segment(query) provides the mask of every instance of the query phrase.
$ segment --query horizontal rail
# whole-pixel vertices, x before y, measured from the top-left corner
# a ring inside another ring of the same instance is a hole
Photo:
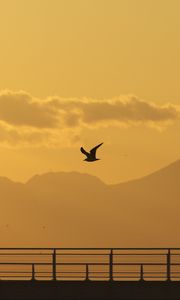
[[[154,262],[145,263],[139,262],[135,263],[131,262],[133,263],[120,262],[122,263],[113,263],[113,266],[138,266],[142,265],[147,266],[165,266],[168,264],[164,263],[152,263]],[[79,263],[73,262],[75,263],[56,263],[56,266],[84,266],[88,264],[90,266],[109,266],[109,263],[101,263],[91,262],[87,263],[83,262]],[[21,262],[23,263],[17,262],[0,262],[0,265],[13,265],[32,266],[32,264],[36,265],[37,266],[52,266],[52,263],[40,263],[40,262],[35,263]],[[180,266],[180,263],[171,263],[171,266]]]
[[[120,248],[114,247],[116,248],[101,248],[103,247],[97,248],[64,248],[50,248],[46,247],[42,248],[38,248],[34,247],[30,248],[26,247],[18,248],[9,248],[1,247],[0,250],[52,250],[50,251],[57,250],[76,250],[109,250],[128,250],[146,250],[144,251],[151,250],[180,250],[180,248],[174,247],[175,248],[167,247],[152,247],[146,248],[148,247],[132,248],[123,248],[125,247]]]

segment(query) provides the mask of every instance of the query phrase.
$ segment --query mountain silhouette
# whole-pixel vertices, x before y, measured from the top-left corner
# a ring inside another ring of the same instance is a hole
[[[142,178],[120,184],[108,185],[104,183],[97,177],[76,172],[65,173],[67,172],[52,172],[32,177],[27,183],[17,183],[0,176],[0,197],[1,201],[0,218],[1,247],[158,247],[179,247],[179,237],[180,219],[179,215],[180,205],[180,187],[179,183],[180,173],[180,159],[170,165],[149,175]]]

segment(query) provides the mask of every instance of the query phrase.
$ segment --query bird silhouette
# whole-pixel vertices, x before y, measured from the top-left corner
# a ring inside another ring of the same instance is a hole
[[[104,143],[100,143],[100,144],[91,149],[90,152],[88,152],[82,147],[81,146],[80,151],[85,155],[86,155],[87,158],[83,160],[89,162],[93,162],[98,160],[100,160],[96,158],[96,150]]]

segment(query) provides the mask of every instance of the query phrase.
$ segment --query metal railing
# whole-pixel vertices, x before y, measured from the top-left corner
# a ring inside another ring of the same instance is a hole
[[[82,280],[131,281],[171,281],[175,281],[180,280],[180,248],[0,248],[0,280],[64,280],[68,281],[75,280]]]

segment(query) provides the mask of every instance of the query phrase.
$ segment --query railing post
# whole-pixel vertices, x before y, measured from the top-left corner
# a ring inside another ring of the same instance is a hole
[[[140,281],[143,281],[144,279],[144,274],[143,265],[141,263],[140,270]]]
[[[109,280],[112,281],[113,281],[113,251],[111,248],[109,256]]]
[[[167,281],[170,281],[171,279],[171,256],[170,249],[168,249],[167,258]]]
[[[90,280],[89,279],[89,266],[90,265],[86,264],[86,281]]]
[[[35,266],[36,265],[32,264],[32,279],[30,280],[35,280]]]
[[[53,275],[53,280],[56,280],[56,249],[54,249],[52,257],[52,261]]]

